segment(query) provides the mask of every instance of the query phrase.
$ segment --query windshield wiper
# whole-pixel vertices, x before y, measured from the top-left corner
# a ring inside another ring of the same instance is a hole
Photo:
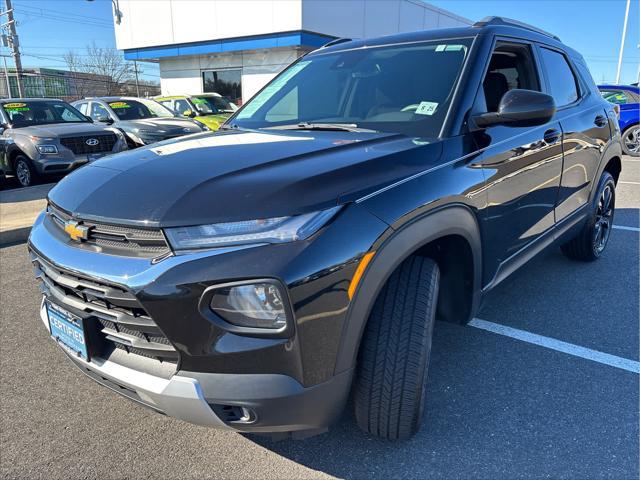
[[[356,124],[338,123],[319,123],[302,122],[295,124],[281,125],[270,127],[265,127],[265,129],[301,130],[337,131],[360,132],[377,132],[375,130],[360,128]]]

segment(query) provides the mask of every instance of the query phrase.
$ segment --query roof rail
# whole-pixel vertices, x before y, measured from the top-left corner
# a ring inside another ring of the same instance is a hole
[[[342,43],[347,42],[353,40],[350,38],[337,38],[333,40],[332,40],[325,44],[320,47],[320,48],[324,48],[336,45]]]
[[[522,28],[528,30],[553,38],[560,41],[559,37],[553,34],[523,22],[516,20],[504,17],[496,16],[488,16],[474,23],[471,27],[476,27],[478,28],[486,26],[496,25],[511,26]]]

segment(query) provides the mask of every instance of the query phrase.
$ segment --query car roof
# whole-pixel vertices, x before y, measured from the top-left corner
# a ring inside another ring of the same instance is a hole
[[[204,93],[185,94],[169,95],[158,95],[151,98],[155,100],[160,99],[181,99],[195,97],[204,97],[208,96],[217,97],[222,97],[221,95],[215,92],[206,92]]]
[[[55,98],[7,98],[0,100],[4,103],[17,102],[36,102],[53,101],[64,102],[63,100]]]
[[[542,43],[557,47],[573,57],[583,58],[578,52],[562,43],[558,37],[535,27],[521,22],[503,17],[488,17],[469,26],[449,28],[441,28],[394,34],[380,37],[365,39],[335,39],[319,49],[308,54],[308,57],[329,52],[379,46],[435,40],[443,40],[459,38],[468,38],[486,35],[514,37]]]
[[[612,89],[625,90],[633,92],[633,93],[640,94],[640,87],[635,86],[631,85],[627,85],[607,84],[598,85],[599,90],[600,89]]]

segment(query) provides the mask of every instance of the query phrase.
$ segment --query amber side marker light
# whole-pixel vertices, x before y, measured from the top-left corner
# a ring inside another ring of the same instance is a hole
[[[376,251],[372,251],[367,253],[362,257],[351,281],[348,290],[348,294],[350,301],[354,295],[358,285],[367,267],[374,255]]]

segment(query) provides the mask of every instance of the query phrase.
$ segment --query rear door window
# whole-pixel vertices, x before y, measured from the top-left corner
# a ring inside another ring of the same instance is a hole
[[[562,53],[543,47],[541,49],[542,60],[545,67],[546,73],[549,83],[550,93],[554,98],[557,109],[569,105],[577,101],[579,97],[578,83],[574,74],[566,58]]]

